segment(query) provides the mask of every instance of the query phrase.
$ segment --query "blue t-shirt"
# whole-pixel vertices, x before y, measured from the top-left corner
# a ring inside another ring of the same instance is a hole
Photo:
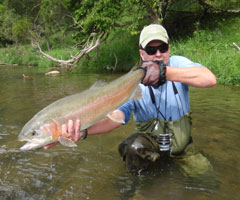
[[[132,111],[133,112],[135,121],[141,122],[149,120],[155,118],[165,119],[171,121],[177,120],[189,111],[190,109],[188,85],[183,83],[177,82],[173,82],[177,90],[177,94],[173,89],[173,85],[172,81],[166,81],[166,83],[162,85],[157,88],[152,88],[154,94],[155,100],[155,106],[152,102],[150,93],[149,88],[143,85],[144,84],[139,84],[142,92],[142,97],[138,100],[130,100],[118,108],[125,114],[125,124],[129,121]],[[192,61],[182,56],[172,56],[169,60],[168,66],[181,67],[202,66],[201,64],[192,62]],[[158,109],[161,112],[157,112]]]

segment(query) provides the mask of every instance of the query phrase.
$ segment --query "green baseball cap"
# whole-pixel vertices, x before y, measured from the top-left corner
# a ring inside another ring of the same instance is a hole
[[[159,40],[167,44],[168,44],[169,40],[169,38],[166,30],[162,25],[158,24],[152,24],[143,28],[140,35],[139,44],[142,48],[145,48],[148,43],[154,40]]]

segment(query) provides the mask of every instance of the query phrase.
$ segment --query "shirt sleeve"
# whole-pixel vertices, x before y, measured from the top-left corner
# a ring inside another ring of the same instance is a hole
[[[181,56],[171,56],[169,65],[171,66],[178,67],[185,67],[198,66],[205,67],[199,63],[193,62],[189,59],[185,57]]]
[[[171,66],[183,68],[196,66],[201,67],[206,67],[202,65],[202,64],[194,62],[187,58],[183,56],[175,55],[173,56],[171,56],[169,60],[169,66]],[[183,85],[188,86],[188,85],[184,83],[180,83]]]
[[[124,104],[117,109],[121,111],[124,113],[125,117],[125,123],[123,124],[127,124],[130,119],[132,111],[133,111],[133,102],[134,101],[130,100]]]

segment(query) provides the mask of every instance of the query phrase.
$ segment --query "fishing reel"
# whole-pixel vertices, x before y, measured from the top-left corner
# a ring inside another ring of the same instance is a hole
[[[172,139],[170,133],[166,131],[167,129],[167,123],[165,123],[164,126],[163,133],[161,133],[158,135],[158,139],[157,140],[160,152],[160,154],[166,156],[166,155],[169,156],[171,155],[171,153]]]
[[[165,133],[163,134],[159,134],[158,139],[158,144],[160,151],[171,151],[171,137],[169,133]]]
[[[171,137],[169,133],[160,133],[158,136],[158,140],[157,140],[161,156],[162,155],[166,155],[170,156],[171,154],[171,149],[172,141]]]
[[[170,156],[171,154],[172,148],[171,150],[172,142],[172,134],[169,133],[168,124],[165,120],[163,130],[159,130],[158,121],[154,121],[152,132],[155,129],[159,133],[157,137],[157,141],[160,152],[160,156],[163,157]]]

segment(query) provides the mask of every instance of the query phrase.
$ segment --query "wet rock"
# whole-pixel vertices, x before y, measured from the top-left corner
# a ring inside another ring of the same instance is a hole
[[[58,71],[51,71],[44,74],[47,76],[55,76],[60,74],[60,72]]]

